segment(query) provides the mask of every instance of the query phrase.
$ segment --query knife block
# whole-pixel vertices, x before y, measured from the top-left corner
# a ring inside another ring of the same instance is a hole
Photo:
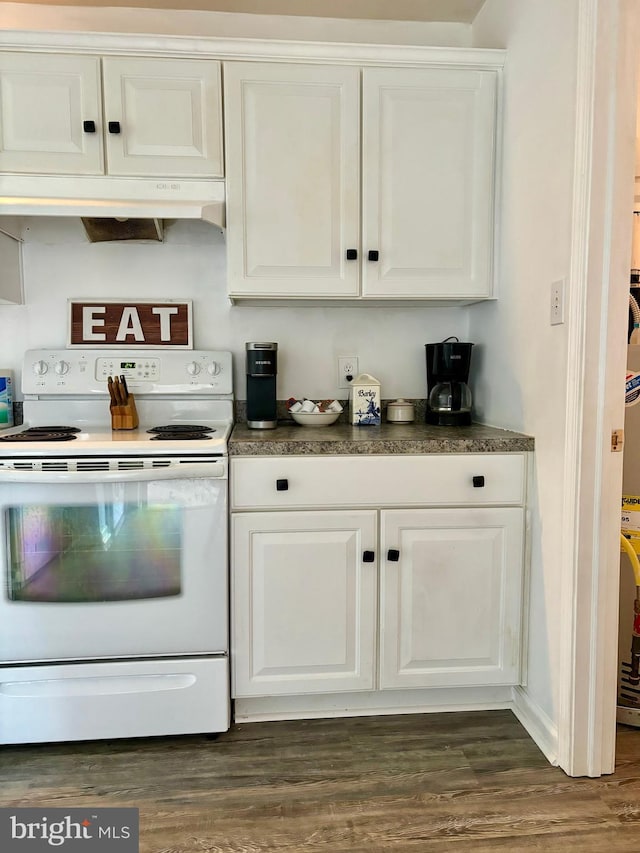
[[[129,393],[126,405],[110,405],[111,421],[112,430],[131,430],[137,428],[139,423],[138,416],[133,395]]]

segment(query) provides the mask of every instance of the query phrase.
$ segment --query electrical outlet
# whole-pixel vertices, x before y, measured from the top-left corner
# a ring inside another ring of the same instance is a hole
[[[550,325],[558,325],[564,323],[564,310],[565,288],[565,278],[551,283]]]
[[[338,380],[337,387],[341,390],[349,390],[352,382],[358,374],[358,360],[357,356],[338,356]]]

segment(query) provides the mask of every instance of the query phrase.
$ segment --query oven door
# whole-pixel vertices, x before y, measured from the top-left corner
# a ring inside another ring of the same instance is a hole
[[[3,471],[0,475],[1,572],[4,584],[0,601],[0,661],[7,662],[125,658],[163,655],[224,654],[228,651],[227,510],[227,459],[217,461],[188,463],[151,470],[84,472]]]

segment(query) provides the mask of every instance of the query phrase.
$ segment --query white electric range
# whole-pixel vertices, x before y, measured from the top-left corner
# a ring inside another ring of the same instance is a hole
[[[228,351],[117,350],[32,350],[25,354],[22,378],[24,425],[0,433],[0,525],[3,529],[0,563],[4,592],[0,601],[0,743],[108,738],[227,730],[230,719],[228,642],[227,444],[233,423],[232,362]],[[112,430],[107,377],[123,377],[137,409],[140,424],[135,429]]]
[[[191,456],[203,454],[226,456],[227,442],[233,423],[233,398],[231,354],[227,352],[199,351],[143,351],[32,350],[25,353],[22,377],[23,425],[0,432],[0,454],[3,458],[46,457],[58,458],[110,454],[138,455],[148,454],[165,456],[184,452]],[[109,376],[125,377],[129,392],[134,396],[139,419],[138,429],[112,431],[107,380]],[[166,433],[155,434],[148,431],[158,427],[166,427]]]

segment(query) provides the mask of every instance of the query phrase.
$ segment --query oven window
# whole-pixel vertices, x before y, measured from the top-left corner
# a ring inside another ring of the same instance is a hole
[[[181,594],[182,506],[112,501],[88,505],[32,505],[6,508],[9,579],[9,599],[16,601],[43,602],[98,602],[131,600],[175,596]]]

